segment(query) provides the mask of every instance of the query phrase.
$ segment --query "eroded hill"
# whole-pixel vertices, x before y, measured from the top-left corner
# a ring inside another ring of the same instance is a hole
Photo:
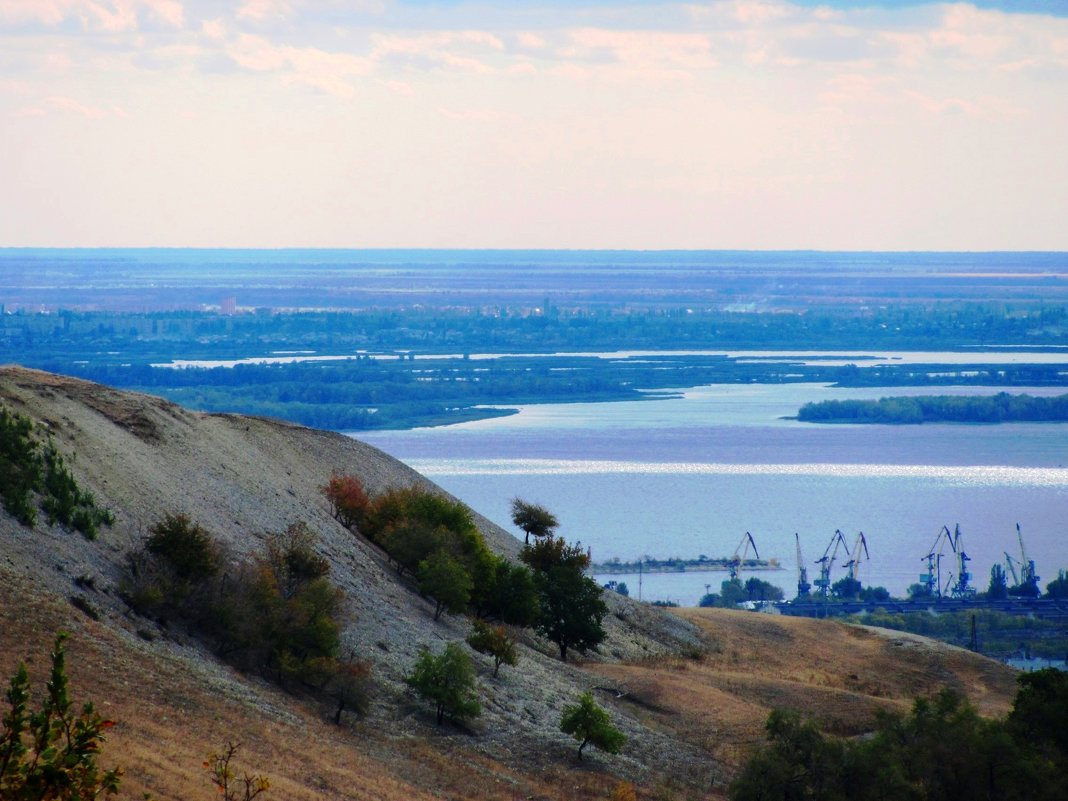
[[[671,615],[611,594],[607,641],[582,664],[561,664],[552,645],[527,632],[521,636],[519,665],[493,678],[491,660],[477,655],[484,712],[466,730],[434,726],[433,717],[403,683],[421,649],[466,637],[471,623],[459,614],[433,620],[433,605],[390,569],[380,549],[336,523],[319,489],[334,471],[358,475],[372,494],[397,485],[434,485],[392,458],[351,438],[258,418],[193,413],[162,400],[21,368],[0,368],[0,403],[49,430],[79,481],[115,512],[116,522],[94,542],[41,522],[31,531],[0,511],[0,668],[7,677],[20,659],[30,659],[39,678],[55,631],[71,630],[70,659],[77,698],[91,697],[121,724],[113,730],[105,754],[127,768],[124,795],[184,799],[209,794],[202,761],[229,740],[242,742],[237,767],[270,775],[277,798],[417,799],[422,798],[607,798],[620,777],[635,783],[641,797],[718,797],[753,742],[771,705],[809,710],[843,735],[864,732],[877,706],[905,706],[914,697],[949,685],[963,690],[987,712],[1006,711],[1014,688],[1013,672],[981,658],[924,640],[819,622],[704,610]],[[148,528],[168,513],[187,513],[241,556],[260,552],[266,536],[303,521],[317,533],[333,579],[347,595],[343,648],[372,665],[373,697],[369,715],[334,727],[324,710],[221,663],[196,640],[138,617],[117,597],[125,554],[140,543]],[[591,689],[629,738],[621,756],[590,755],[578,766],[572,741],[557,730],[562,707]],[[476,514],[479,529],[495,552],[514,558],[520,541]]]

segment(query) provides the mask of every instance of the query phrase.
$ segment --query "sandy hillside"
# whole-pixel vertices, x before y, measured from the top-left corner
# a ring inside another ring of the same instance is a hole
[[[484,713],[465,731],[433,725],[432,718],[401,682],[422,647],[465,638],[471,624],[461,615],[432,620],[433,607],[389,569],[380,550],[335,523],[319,490],[332,471],[358,474],[371,493],[404,484],[433,485],[387,455],[350,438],[264,419],[192,413],[165,401],[38,372],[0,367],[0,403],[49,429],[80,482],[116,513],[117,522],[94,542],[40,522],[31,532],[0,511],[0,668],[6,678],[20,659],[28,659],[39,676],[53,635],[60,628],[73,632],[70,650],[77,697],[90,696],[120,722],[105,753],[127,767],[126,796],[148,790],[162,800],[208,795],[201,762],[228,740],[240,741],[239,767],[271,776],[277,798],[607,798],[620,776],[635,783],[643,797],[718,797],[774,704],[806,709],[845,735],[863,731],[877,705],[904,706],[913,696],[948,686],[961,688],[991,714],[1005,711],[1013,689],[1012,671],[970,654],[921,640],[820,622],[696,610],[673,616],[610,594],[609,637],[598,653],[581,664],[560,664],[553,646],[529,634],[522,639],[520,665],[493,678],[489,659],[478,656]],[[302,520],[318,534],[334,580],[348,595],[345,647],[372,663],[376,695],[369,715],[336,728],[319,709],[219,663],[199,643],[132,615],[116,595],[125,554],[168,512],[185,512],[243,555],[259,552],[265,536]],[[573,760],[573,744],[557,728],[562,707],[591,688],[630,739],[616,758],[594,753],[580,766]],[[514,557],[521,543],[511,534],[478,517],[481,530],[494,551]],[[96,611],[95,621],[71,605],[72,597]]]

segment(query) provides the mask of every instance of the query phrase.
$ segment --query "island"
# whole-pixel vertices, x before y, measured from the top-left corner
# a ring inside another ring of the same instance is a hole
[[[994,395],[978,396],[955,396],[939,395],[908,397],[888,397],[875,400],[830,400],[805,404],[798,412],[797,419],[802,422],[821,423],[899,424],[945,423],[1068,422],[1068,394],[1046,397],[1001,392]]]

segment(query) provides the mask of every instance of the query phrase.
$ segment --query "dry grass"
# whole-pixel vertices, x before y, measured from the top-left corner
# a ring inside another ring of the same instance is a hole
[[[823,621],[711,609],[683,609],[676,613],[701,627],[708,647],[699,659],[660,659],[641,664],[590,666],[593,670],[626,689],[631,705],[644,722],[702,748],[732,773],[763,738],[763,722],[773,707],[793,709],[816,718],[828,731],[849,737],[870,730],[878,708],[907,711],[913,700],[949,686],[967,695],[985,715],[1006,714],[1016,689],[1013,670],[965,651],[907,635]]]

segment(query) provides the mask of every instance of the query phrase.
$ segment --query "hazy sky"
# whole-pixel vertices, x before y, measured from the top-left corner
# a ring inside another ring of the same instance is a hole
[[[1068,250],[1068,2],[981,2],[976,5],[914,2],[613,2],[609,0],[246,0],[0,0],[0,246],[208,246]]]

